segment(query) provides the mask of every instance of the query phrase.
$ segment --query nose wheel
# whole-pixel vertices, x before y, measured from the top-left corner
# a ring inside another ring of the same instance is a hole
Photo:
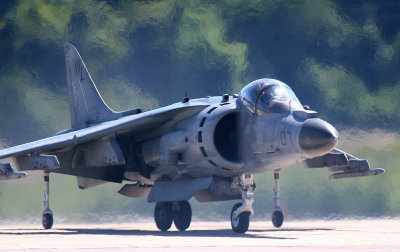
[[[154,212],[154,216],[155,222],[158,228],[162,231],[167,231],[171,226],[173,221],[176,228],[180,231],[185,231],[190,225],[192,216],[192,212],[190,204],[188,201],[178,201],[176,202],[160,202],[156,203]]]
[[[282,226],[284,219],[283,213],[280,206],[279,196],[280,196],[279,174],[279,170],[274,170],[274,210],[272,214],[272,222],[274,226],[278,228]]]

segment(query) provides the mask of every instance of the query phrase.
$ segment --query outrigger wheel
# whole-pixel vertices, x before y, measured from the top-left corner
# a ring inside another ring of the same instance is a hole
[[[42,220],[42,224],[45,230],[46,229],[51,229],[53,224],[53,213],[50,211],[44,211],[43,213]]]
[[[50,180],[49,176],[49,172],[45,171],[44,172],[44,180],[45,184],[44,191],[44,199],[45,197],[44,204],[44,210],[42,216],[42,224],[45,230],[46,229],[51,229],[53,225],[53,214],[51,210],[50,211],[49,196],[50,189],[49,186]]]

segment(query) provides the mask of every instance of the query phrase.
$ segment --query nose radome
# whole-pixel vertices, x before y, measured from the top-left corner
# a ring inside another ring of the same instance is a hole
[[[336,129],[330,124],[320,119],[316,118],[312,118],[305,121],[302,126],[299,135],[299,144],[302,150],[307,153],[314,156],[323,155],[329,152],[337,145],[338,139],[338,133]]]

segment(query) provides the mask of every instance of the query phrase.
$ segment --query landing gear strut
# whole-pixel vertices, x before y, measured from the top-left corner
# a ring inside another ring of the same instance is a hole
[[[239,189],[241,191],[243,203],[238,203],[233,206],[231,213],[231,222],[232,230],[237,233],[245,233],[248,229],[249,225],[250,217],[254,212],[252,205],[254,201],[254,191],[255,185],[253,179],[253,174],[243,174],[235,178],[234,183]]]
[[[44,199],[45,197],[44,205],[44,209],[42,217],[42,224],[45,230],[46,229],[51,229],[51,228],[53,224],[53,214],[49,206],[49,174],[48,172],[44,172],[44,180],[45,184],[44,191]]]
[[[280,206],[279,195],[280,191],[279,180],[279,171],[281,170],[274,170],[274,195],[274,210],[272,214],[272,222],[274,226],[278,228],[282,226],[284,219],[283,213]]]
[[[171,226],[173,221],[176,228],[180,231],[184,231],[190,226],[192,214],[191,207],[188,201],[177,201],[175,202],[158,202],[155,207],[154,214],[155,221],[158,228],[162,231],[167,231]]]

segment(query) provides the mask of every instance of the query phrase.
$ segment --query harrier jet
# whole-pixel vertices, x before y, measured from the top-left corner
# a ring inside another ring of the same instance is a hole
[[[252,207],[255,184],[253,179],[255,174],[272,171],[274,175],[274,209],[272,215],[273,226],[280,227],[284,219],[279,200],[279,171],[301,160],[309,168],[327,167],[332,172],[331,179],[375,175],[385,172],[381,168],[371,169],[367,160],[357,158],[337,148],[338,133],[332,125],[318,118],[318,114],[302,104],[288,85],[276,79],[258,79],[243,87],[239,94],[190,99],[185,97],[183,101],[168,106],[145,112],[138,108],[116,113],[105,104],[75,47],[68,43],[64,45],[71,121],[71,128],[58,133],[51,137],[1,150],[0,159],[12,158],[14,167],[17,171],[43,170],[45,186],[45,204],[42,221],[44,229],[51,229],[53,222],[53,215],[49,206],[49,173],[58,173],[76,176],[79,188],[84,189],[108,182],[125,183],[118,193],[130,197],[147,197],[149,202],[155,202],[154,218],[158,228],[165,232],[174,223],[178,230],[186,230],[191,223],[192,211],[188,200],[194,196],[199,202],[207,202],[227,200],[242,200],[233,206],[230,218],[233,232],[243,233],[248,230],[250,218],[254,212]],[[9,163],[0,163],[0,179],[11,179],[26,176],[23,172],[15,172]]]

